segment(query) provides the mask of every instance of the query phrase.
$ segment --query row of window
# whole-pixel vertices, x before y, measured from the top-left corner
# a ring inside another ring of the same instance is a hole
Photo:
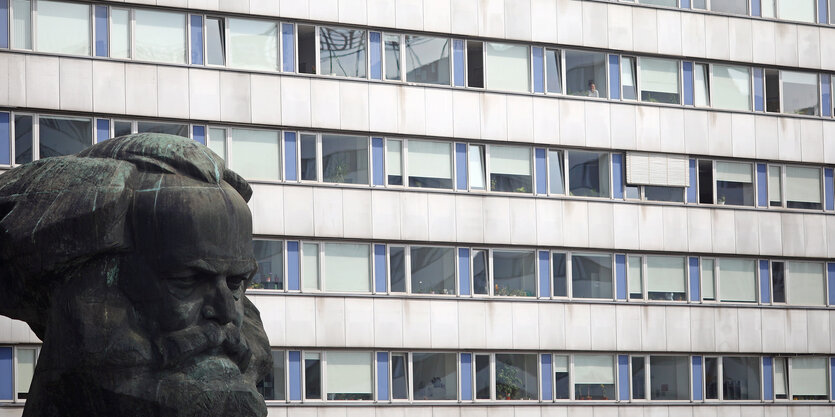
[[[250,289],[332,293],[421,294],[472,297],[527,297],[545,299],[597,299],[636,302],[655,301],[756,303],[780,305],[815,306],[835,305],[835,263],[678,256],[629,254],[578,251],[484,248],[318,241],[285,241],[256,239],[253,244],[259,270],[252,279]]]
[[[224,66],[249,70],[289,72],[531,93],[556,94],[708,107],[744,111],[758,111],[831,117],[833,85],[830,74],[823,74],[613,54],[510,43],[502,43],[291,23],[273,21],[198,15],[148,9],[128,9],[96,5],[93,12],[89,4],[42,0],[13,0],[12,48],[54,53],[88,55],[180,64]]]
[[[718,13],[759,17],[801,22],[827,24],[835,24],[835,1],[827,0],[685,0],[610,0],[614,1],[627,2],[649,5],[697,10],[706,10]]]
[[[132,133],[156,132],[191,137],[207,145],[226,160],[231,168],[249,180],[317,182],[343,184],[441,189],[475,192],[521,193],[547,196],[591,197],[681,203],[749,206],[830,211],[835,209],[835,186],[832,167],[825,167],[741,162],[728,160],[690,159],[680,156],[628,152],[624,154],[586,150],[573,150],[510,145],[494,145],[399,138],[380,138],[330,133],[299,132],[219,127],[171,123],[0,112],[0,165],[22,164],[40,158],[76,153],[100,140]]]
[[[273,350],[274,367],[272,373],[258,386],[267,401],[376,401],[381,402],[418,401],[621,401],[736,401],[829,400],[829,357],[791,357],[656,355],[533,353],[380,352],[360,351],[295,351]],[[835,358],[831,358],[831,366],[835,371]]]

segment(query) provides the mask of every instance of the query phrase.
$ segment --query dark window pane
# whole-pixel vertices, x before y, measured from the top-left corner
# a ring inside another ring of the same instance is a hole
[[[405,354],[392,354],[392,399],[408,399],[407,376],[407,363]]]
[[[608,97],[607,91],[606,80],[607,69],[606,62],[606,57],[605,53],[575,51],[565,51],[566,80],[567,94],[572,95],[604,98]]]
[[[305,399],[321,399],[321,363],[318,352],[317,354],[305,354]]]
[[[476,374],[475,379],[476,399],[490,399],[490,368],[489,361],[490,363],[489,355],[475,355],[475,366]]]
[[[566,254],[562,253],[552,253],[552,259],[554,296],[567,296],[567,285],[566,262]]]
[[[760,400],[760,372],[759,357],[723,357],[723,400]]]
[[[418,247],[414,246],[410,248],[411,262],[411,286],[412,293],[433,294],[455,294],[455,263],[454,248],[424,247]]]
[[[385,53],[385,78],[388,80],[401,80],[401,65],[400,58],[401,54],[400,35],[384,35]]]
[[[224,65],[225,43],[223,19],[215,18],[206,18],[206,41],[207,63],[210,65]]]
[[[496,354],[496,395],[498,400],[534,400],[538,399],[537,373],[537,354]]]
[[[485,295],[489,293],[487,270],[487,250],[474,250],[473,267],[473,285],[475,294],[481,294]]]
[[[645,199],[649,201],[678,202],[684,203],[684,193],[682,188],[678,187],[656,186],[644,186]]]
[[[781,77],[783,84],[782,95],[783,93],[783,112],[789,114],[816,115],[820,115],[819,90],[819,78],[817,74],[788,71],[782,71]]]
[[[493,258],[494,295],[503,296],[527,296],[532,297],[536,295],[535,258],[535,252],[531,252],[493,251]]]
[[[316,74],[316,64],[315,27],[313,26],[300,24],[298,27],[298,40],[297,44],[298,56],[298,73]]]
[[[613,297],[612,288],[612,268],[611,255],[589,255],[572,255],[572,293],[574,298],[604,298],[609,299]]]
[[[479,41],[467,41],[467,83],[469,87],[484,88],[484,74],[483,51],[483,43]]]
[[[713,162],[708,160],[698,160],[698,181],[699,203],[704,204],[713,204]]]
[[[189,138],[188,129],[188,125],[182,124],[165,123],[147,122],[138,122],[138,133],[158,133],[169,134]]]
[[[272,350],[273,363],[273,367],[270,373],[268,373],[264,379],[257,384],[258,391],[261,393],[265,400],[278,400],[283,401],[285,397],[284,351],[276,350]]]
[[[453,353],[413,353],[413,399],[417,401],[424,400],[456,400],[458,388],[457,354]]]
[[[15,163],[20,164],[27,163],[32,161],[32,117],[24,115],[15,115],[14,121],[15,141]]]
[[[323,176],[325,182],[356,184],[368,184],[368,137],[341,135],[327,135],[322,135],[322,150]]]
[[[782,262],[777,262],[775,261],[771,263],[771,273],[773,292],[773,302],[778,303],[786,303],[785,282],[785,264]]]
[[[405,248],[401,247],[390,247],[389,251],[390,251],[390,268],[391,292],[406,292],[405,267]]]
[[[131,134],[132,130],[131,122],[121,121],[114,121],[114,137],[118,137],[127,135]]]
[[[449,85],[450,81],[449,47],[450,39],[424,36],[405,35],[406,72],[406,81],[410,82]]]
[[[570,195],[576,196],[597,197],[609,197],[609,164],[608,153],[589,152],[579,151],[569,151],[569,189]]]
[[[631,381],[632,385],[632,399],[646,399],[645,384],[645,357],[631,357],[632,367]]]
[[[685,356],[650,356],[650,372],[651,400],[690,400],[689,371],[689,357]]]
[[[705,399],[718,399],[718,388],[719,390],[718,381],[718,358],[712,357],[707,357],[705,360]]]
[[[562,84],[561,79],[562,78],[561,71],[561,58],[559,50],[550,49],[546,49],[545,55],[546,57],[546,68],[547,92],[552,93],[562,93],[561,84]]]
[[[320,27],[319,39],[320,45],[320,74],[362,78],[366,78],[366,34],[364,30],[337,28]]]
[[[39,122],[39,150],[41,159],[50,157],[74,154],[92,145],[92,119],[77,119],[58,117],[40,117]]]
[[[300,161],[301,179],[313,181],[317,180],[318,172],[316,162],[316,136],[309,134],[300,134]]]
[[[779,70],[765,69],[765,91],[766,111],[771,112],[780,113]]]
[[[253,240],[253,250],[258,266],[258,270],[251,280],[250,288],[259,289],[275,289],[279,290],[283,289],[283,241]]]

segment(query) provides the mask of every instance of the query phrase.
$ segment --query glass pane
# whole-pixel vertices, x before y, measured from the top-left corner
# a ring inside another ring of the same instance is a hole
[[[608,153],[577,151],[568,151],[569,169],[569,191],[571,196],[602,197],[609,197],[609,157]]]
[[[530,92],[530,51],[528,46],[487,42],[485,45],[487,88],[498,90],[526,92]]]
[[[650,356],[650,386],[651,400],[690,400],[689,371],[689,357],[685,356]]]
[[[575,51],[565,51],[566,80],[567,94],[572,95],[594,97],[608,97],[606,83],[606,55],[602,53]]]
[[[818,75],[813,73],[806,73],[786,71],[781,71],[782,88],[783,102],[783,113],[806,115],[820,115]]]
[[[713,71],[712,100],[714,108],[736,110],[750,110],[751,106],[751,97],[750,74],[748,67],[740,66],[732,66],[713,64]]]
[[[549,185],[551,194],[564,194],[565,192],[563,160],[563,155],[562,151],[549,150],[548,153],[549,175]]]
[[[621,74],[623,99],[630,100],[637,100],[637,87],[635,63],[635,58],[623,56],[622,61]]]
[[[686,301],[686,282],[685,257],[647,256],[647,276],[648,298],[652,300],[681,301]]]
[[[693,9],[698,9],[705,10],[706,8],[706,0],[692,0],[691,3]]]
[[[452,144],[448,142],[442,142],[420,141],[410,140],[408,143],[408,166],[409,186],[423,188],[435,188],[452,189]]]
[[[484,88],[484,62],[483,43],[479,41],[471,41],[467,40],[467,84],[469,87],[480,88]]]
[[[386,162],[387,180],[389,185],[403,185],[402,168],[402,141],[389,139],[387,141],[387,151]]]
[[[720,359],[713,357],[705,357],[705,386],[706,390],[705,397],[707,399],[719,399],[719,376],[718,378],[719,369],[718,364]]]
[[[188,125],[184,124],[163,123],[151,122],[138,122],[137,127],[138,133],[158,133],[174,135],[188,138]]]
[[[474,294],[479,294],[484,295],[489,294],[489,288],[487,272],[488,256],[488,252],[485,250],[474,250],[473,265],[473,288]]]
[[[16,115],[14,116],[15,148],[15,164],[22,164],[32,162],[33,154],[33,144],[32,129],[33,125],[31,116],[25,115]]]
[[[446,38],[440,38],[424,36],[405,35],[406,72],[406,81],[409,82],[450,85],[450,69],[449,56],[450,40]]]
[[[320,74],[362,78],[366,78],[366,63],[367,36],[366,31],[354,29],[319,27],[320,55]]]
[[[118,137],[130,134],[132,133],[132,123],[124,121],[114,121],[114,137]]]
[[[385,79],[390,80],[401,80],[401,67],[400,56],[401,52],[400,43],[400,35],[389,35],[384,35],[385,53]]]
[[[554,362],[555,384],[555,399],[569,399],[570,393],[568,358],[567,356],[554,355]]]
[[[258,270],[251,280],[250,288],[257,289],[273,289],[280,290],[284,289],[283,282],[284,263],[283,262],[283,241],[253,240],[253,249],[256,260],[258,266]]]
[[[601,298],[610,299],[613,297],[612,286],[612,264],[611,255],[583,254],[574,254],[571,259],[572,265],[572,294],[574,298]]]
[[[702,296],[703,300],[715,300],[715,288],[714,265],[714,259],[702,259],[701,264],[701,276]]]
[[[14,17],[13,22],[13,38],[14,42],[13,47],[20,49],[32,49],[31,28],[31,0],[12,0],[12,5]]]
[[[206,18],[206,40],[207,62],[210,65],[224,65],[225,59],[225,43],[223,19],[217,18]]]
[[[694,71],[694,102],[695,106],[709,106],[709,97],[708,66],[705,64],[695,64]]]
[[[50,157],[75,154],[92,145],[92,120],[83,118],[47,117],[42,116],[39,120],[39,150],[41,159]]]
[[[412,246],[410,250],[411,260],[411,293],[430,294],[455,294],[455,253],[454,248],[426,247]]]
[[[226,129],[210,128],[209,131],[209,138],[208,147],[219,156],[225,159],[227,158],[226,151]]]
[[[796,357],[791,359],[791,366],[789,376],[790,381],[789,385],[791,392],[792,400],[823,400],[827,399],[827,373],[826,368],[827,362],[827,358],[821,357]]]
[[[408,377],[408,365],[405,353],[392,353],[392,399],[408,399],[408,389],[407,385]]]
[[[713,161],[707,160],[698,160],[698,187],[699,203],[704,204],[714,204],[713,185],[714,185],[713,178]]]
[[[552,259],[554,296],[561,297],[567,296],[567,279],[566,254],[562,253],[552,253]]]
[[[304,361],[305,363],[305,399],[321,399],[321,362],[319,353],[314,353],[306,352]]]
[[[773,295],[772,298],[774,303],[786,303],[785,278],[785,263],[783,262],[771,261],[771,273],[772,291]]]
[[[779,70],[767,69],[764,71],[765,75],[765,93],[766,111],[769,112],[776,113],[780,112],[780,94],[779,87],[780,81]]]
[[[787,374],[787,358],[774,358],[774,391],[776,399],[788,399]]]
[[[574,355],[574,382],[575,400],[612,400],[616,399],[614,380],[614,361],[612,355]]]
[[[722,357],[723,365],[723,400],[760,400],[760,357]]]
[[[679,61],[666,59],[652,58],[640,58],[641,87],[641,100],[643,101],[676,104],[680,104],[679,85]]]
[[[631,358],[632,366],[631,371],[632,399],[646,399],[645,378],[645,358],[641,356],[636,356]]]
[[[332,351],[327,353],[327,400],[372,400],[373,377],[372,372],[372,352],[344,352]]]
[[[748,14],[748,0],[720,0],[718,1],[712,1],[710,5],[712,11],[720,12],[724,13],[746,15]]]
[[[275,22],[258,20],[229,18],[229,66],[237,68],[274,71],[278,70],[278,28]]]
[[[239,129],[230,129],[231,145],[231,162],[230,167],[243,177],[247,179],[280,180],[280,151],[279,132],[275,131]]]
[[[645,200],[650,201],[673,202],[677,202],[684,203],[684,189],[681,187],[655,186],[648,186],[644,186],[644,196]]]
[[[17,395],[17,400],[26,400],[34,374],[36,363],[36,349],[19,348],[16,349],[17,361],[17,366],[15,374]]]
[[[642,280],[642,257],[638,256],[628,256],[628,279],[629,299],[643,299]]]
[[[490,378],[490,359],[489,355],[475,355],[475,370],[476,374],[475,379],[476,399],[491,399]]]
[[[641,4],[645,4],[662,6],[673,7],[677,7],[677,1],[679,0],[639,0],[637,1]]]
[[[531,149],[526,147],[506,146],[490,146],[490,190],[495,191],[529,193],[532,191],[531,161]]]
[[[752,164],[746,163],[716,161],[716,189],[717,203],[720,205],[737,205],[754,206],[753,168]]]
[[[458,378],[456,353],[413,353],[413,399],[417,401],[428,400],[457,400],[457,384]]]
[[[821,195],[821,168],[801,167],[786,166],[786,204],[788,208],[794,208],[819,210],[823,209]]]
[[[356,184],[368,184],[369,179],[368,154],[368,138],[359,136],[322,134],[322,152],[323,176],[325,182]]]
[[[405,247],[399,247],[389,246],[389,264],[391,292],[406,292],[405,252]]]
[[[371,292],[370,255],[370,246],[366,244],[325,243],[324,248],[324,270],[325,290],[337,292]]]
[[[90,36],[91,32],[90,19],[90,8],[87,4],[40,0],[37,4],[37,51],[66,54],[81,55],[90,55]]]
[[[470,145],[468,148],[468,169],[469,171],[468,176],[470,188],[474,190],[485,190],[485,168],[484,145]]]
[[[755,260],[725,258],[720,260],[719,265],[719,277],[720,301],[741,302],[756,302],[756,279]]]
[[[777,2],[778,8],[778,18],[788,20],[800,21],[814,23],[815,21],[815,13],[816,9],[814,0],[781,0]]]
[[[316,135],[308,134],[300,134],[300,162],[301,180],[314,181],[318,179],[317,158],[317,152]]]
[[[768,166],[768,191],[769,206],[776,207],[782,207],[782,189],[781,184],[782,182],[781,167],[777,166]]]
[[[551,49],[545,49],[546,69],[547,92],[552,93],[562,93],[562,89],[561,59],[561,54],[559,50]]]
[[[532,297],[536,295],[536,278],[535,253],[532,251],[528,252],[506,251],[493,251],[493,271],[494,295],[501,296],[527,296]]]
[[[130,23],[129,10],[125,9],[110,8],[111,15],[110,38],[110,58],[130,58]]]
[[[134,11],[135,23],[134,29],[135,39],[135,58],[139,60],[172,63],[186,63],[186,19],[184,14],[180,13],[138,9]]]
[[[308,25],[304,25],[298,24],[298,73],[315,74],[316,72],[316,48],[315,44],[316,40],[316,31],[314,26]]]
[[[825,285],[824,264],[811,262],[788,262],[789,278],[789,288],[790,304],[794,305],[815,306],[821,306],[825,305],[825,298],[826,290]]]
[[[496,385],[495,387],[497,400],[538,400],[538,389],[537,354],[495,354],[496,368]]]
[[[284,351],[278,350],[272,350],[273,366],[271,372],[266,375],[265,379],[258,383],[258,390],[267,401],[285,401],[285,359]]]
[[[303,262],[302,266],[303,270],[302,279],[304,290],[319,290],[319,245],[314,243],[303,243]]]

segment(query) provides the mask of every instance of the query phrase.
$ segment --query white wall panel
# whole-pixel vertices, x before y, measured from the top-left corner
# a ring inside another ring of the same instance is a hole
[[[583,8],[582,12],[583,18],[582,22],[583,26],[583,45],[589,47],[604,48],[608,46],[608,18],[607,14],[608,6],[604,4],[595,2],[589,2],[583,2]]]
[[[563,100],[559,102],[559,135],[561,144],[573,146],[585,146],[585,108],[583,102],[572,100]]]
[[[423,23],[424,19],[423,12],[423,0],[395,0],[395,23],[398,28],[416,30],[423,30]]]
[[[211,70],[189,69],[189,97],[191,117],[195,119],[212,120],[220,120],[220,72]]]
[[[367,8],[366,10],[367,14],[367,24],[374,26],[387,27],[392,25],[392,22],[396,21],[395,15],[396,17],[395,9],[396,11],[395,0],[366,0]]]
[[[59,87],[59,58],[33,55],[26,55],[25,60],[27,73],[25,78],[26,92],[26,106],[31,107],[49,108],[54,109],[59,108],[59,98],[60,94]]]
[[[93,75],[92,62],[84,60],[60,59],[60,77],[59,86],[60,107],[62,110],[85,111],[92,111],[93,107]]]
[[[343,189],[342,194],[343,236],[348,237],[373,236],[372,215],[372,194],[363,190]]]
[[[171,117],[186,119],[190,117],[189,100],[189,74],[188,69],[176,67],[167,67],[159,66],[157,69],[157,77],[158,81],[157,86],[157,105],[158,113]],[[249,106],[249,98],[247,94],[247,98],[236,101],[238,105]],[[224,100],[225,96],[220,99]]]
[[[489,6],[483,8],[482,11],[487,14],[484,17],[491,20],[490,26],[494,24],[493,21],[497,23],[501,18],[504,22],[504,37],[511,39],[532,39],[531,16],[531,0],[492,0],[481,2],[484,4],[489,3]],[[501,16],[497,18],[491,15],[493,11],[492,3],[495,2],[504,3],[504,10]]]
[[[751,62],[753,57],[753,43],[752,20],[731,18],[728,21],[729,59],[733,61],[746,62]]]
[[[663,107],[659,109],[660,129],[663,134],[660,139],[660,147],[663,152],[676,153],[686,153],[684,116],[685,111],[681,109]]]
[[[657,10],[652,8],[634,8],[632,14],[633,46],[631,49],[637,52],[654,53],[658,53]]]
[[[260,124],[272,124],[277,125],[281,124],[281,83],[281,78],[276,76],[252,74],[250,78],[251,116],[253,123]]]
[[[775,57],[777,65],[794,66],[798,66],[798,48],[797,25],[789,23],[775,23],[775,47],[776,55]]]
[[[434,136],[454,137],[453,130],[453,117],[455,113],[453,111],[453,91],[444,89],[426,89],[425,92],[426,99],[425,103],[426,121],[426,134]]]
[[[681,13],[669,10],[657,10],[657,19],[658,53],[663,54],[678,56],[682,55],[682,36]],[[688,33],[687,36],[693,36]]]
[[[341,102],[339,93],[341,83],[335,80],[321,79],[311,79],[310,84],[311,104],[310,102],[311,114],[311,120],[312,126],[333,129],[340,129],[340,124],[341,109],[340,106]]]
[[[482,137],[486,139],[504,141],[508,140],[508,133],[507,126],[508,120],[507,99],[507,95],[494,93],[485,93],[481,95],[481,129]]]
[[[534,123],[533,98],[529,96],[513,95],[508,95],[506,99],[507,139],[512,141],[525,142],[534,142]]]
[[[449,33],[452,31],[451,16],[451,9],[450,0],[423,0],[423,7],[424,25],[423,30],[433,32]]]
[[[557,16],[557,0],[531,0],[530,8],[531,20],[531,39],[536,42],[541,42],[556,43],[558,39],[556,22]]]
[[[340,125],[341,129],[346,130],[350,130],[367,131],[369,127],[369,85],[363,82],[342,82],[339,87],[340,113],[339,111]]]

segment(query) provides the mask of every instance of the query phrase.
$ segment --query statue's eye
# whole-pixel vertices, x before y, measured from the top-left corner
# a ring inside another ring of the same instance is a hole
[[[196,276],[190,275],[191,276],[174,277],[169,279],[168,283],[173,286],[181,289],[185,289],[193,287],[198,280]]]
[[[227,285],[230,290],[234,291],[238,291],[243,287],[244,283],[248,277],[247,275],[237,275],[233,276],[227,277]]]

